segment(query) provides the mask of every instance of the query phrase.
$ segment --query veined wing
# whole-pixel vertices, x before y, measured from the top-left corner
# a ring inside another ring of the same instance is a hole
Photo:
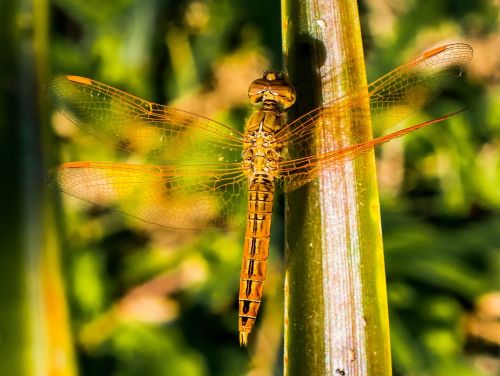
[[[343,144],[341,149],[350,150],[341,158],[342,152],[336,147],[327,150],[323,145],[320,153],[316,139],[316,135],[332,133],[330,126],[337,119],[371,116],[374,133],[381,133],[403,120],[426,104],[454,81],[460,77],[472,58],[472,48],[466,44],[450,44],[429,51],[380,78],[368,86],[348,95],[339,98],[300,117],[281,130],[278,135],[278,140],[285,143],[292,158],[280,164],[286,191],[295,189],[317,177],[325,169],[339,162],[343,158],[355,156],[356,144],[359,140],[353,139],[350,144]],[[389,135],[391,139],[407,132],[409,128]],[[369,100],[370,111],[363,105]],[[426,126],[436,121],[421,123]],[[305,160],[309,160],[310,166],[306,166]],[[380,142],[387,141],[383,136]],[[448,115],[438,119],[444,120]],[[415,129],[421,128],[420,123]],[[361,145],[368,145],[362,141]]]
[[[326,170],[339,163],[356,157],[372,150],[374,146],[381,144],[432,124],[438,123],[464,111],[463,109],[422,123],[420,123],[406,128],[377,138],[321,154],[307,156],[286,161],[281,164],[280,171],[281,177],[285,185],[284,190],[287,192],[293,191],[306,183],[319,176]]]
[[[49,85],[49,92],[55,105],[56,109],[85,131],[112,144],[119,149],[140,154],[152,162],[161,162],[175,160],[186,162],[236,162],[241,160],[242,135],[229,127],[207,118],[170,107],[146,101],[99,82],[86,78],[75,76],[62,76],[54,79]]]
[[[51,179],[57,182],[62,191],[96,205],[110,207],[147,222],[178,229],[230,228],[240,225],[245,220],[245,213],[242,206],[242,200],[246,199],[247,180],[238,163],[229,163],[194,165],[175,165],[169,166],[120,164],[93,162],[72,162],[58,166],[51,171]]]

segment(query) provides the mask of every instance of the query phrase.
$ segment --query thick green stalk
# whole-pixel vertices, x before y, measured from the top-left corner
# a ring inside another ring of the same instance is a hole
[[[285,375],[391,375],[391,367],[386,287],[374,153],[369,153],[350,161],[346,161],[329,170],[319,178],[287,196],[286,207],[287,232],[286,237],[285,315]],[[366,85],[366,79],[357,4],[355,0],[284,0],[282,8],[285,61],[291,82],[297,89],[296,115],[304,113],[311,109]],[[368,103],[359,103],[356,108],[322,119],[327,131],[318,132],[319,151],[335,149],[372,138]]]

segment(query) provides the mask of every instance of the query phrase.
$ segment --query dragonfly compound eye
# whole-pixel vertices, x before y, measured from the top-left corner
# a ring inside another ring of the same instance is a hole
[[[258,79],[252,82],[249,88],[248,93],[250,100],[253,104],[261,103],[267,101],[278,103],[282,107],[286,109],[294,103],[296,97],[294,88],[284,80],[284,74],[278,74],[271,72],[266,72],[263,78]]]
[[[258,79],[253,81],[250,85],[248,90],[248,94],[249,98],[252,103],[253,104],[257,104],[262,102],[264,98],[264,94],[268,92],[269,92],[269,83],[267,80],[263,79]]]
[[[295,89],[289,84],[285,81],[277,80],[271,83],[269,89],[270,93],[274,96],[276,101],[282,105],[285,109],[291,106],[295,102],[296,96]]]

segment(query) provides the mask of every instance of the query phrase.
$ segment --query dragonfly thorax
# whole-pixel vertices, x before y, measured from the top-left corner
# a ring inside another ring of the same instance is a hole
[[[264,132],[262,129],[257,131],[247,133],[244,144],[243,159],[242,167],[249,176],[253,176],[263,174],[268,175],[273,177],[278,175],[278,163],[282,160],[281,149],[281,145],[278,145],[273,133]]]
[[[264,73],[263,77],[255,80],[249,85],[248,95],[252,104],[261,104],[265,107],[272,109],[274,107],[285,109],[289,108],[295,101],[296,96],[294,88],[287,82],[284,73],[280,72],[271,72],[269,71]]]
[[[243,161],[242,166],[247,175],[266,174],[273,176],[278,176],[278,165],[282,158],[282,145],[276,139],[276,133],[282,128],[282,118],[278,112],[263,110],[261,109],[252,114],[247,124],[243,147]]]

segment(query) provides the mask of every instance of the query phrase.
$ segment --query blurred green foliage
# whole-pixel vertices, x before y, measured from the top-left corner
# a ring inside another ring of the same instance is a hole
[[[475,313],[477,300],[486,293],[500,292],[500,191],[499,58],[490,56],[500,43],[497,5],[494,1],[458,2],[451,0],[398,1],[367,0],[361,4],[369,79],[373,80],[435,44],[453,41],[468,42],[477,52],[468,79],[446,92],[436,104],[413,118],[415,122],[468,106],[468,111],[446,122],[385,145],[378,151],[382,213],[389,296],[394,371],[395,375],[494,375],[500,373],[499,344],[467,331],[466,319]],[[255,375],[281,374],[281,316],[272,314],[282,309],[282,278],[272,278],[267,285],[264,311],[248,352],[237,347],[237,293],[243,230],[226,233],[211,231],[199,234],[165,230],[116,214],[93,208],[72,198],[65,198],[68,291],[81,375],[241,375],[253,368]],[[240,4],[228,0],[192,1],[129,0],[99,1],[54,0],[51,5],[50,61],[52,72],[88,76],[141,97],[218,119],[241,129],[247,113],[246,85],[264,69],[281,67],[281,26],[279,1],[253,1]],[[60,141],[61,160],[114,160],[118,155],[55,115],[52,123]],[[283,236],[281,206],[278,202],[273,227],[271,268],[280,277]]]

